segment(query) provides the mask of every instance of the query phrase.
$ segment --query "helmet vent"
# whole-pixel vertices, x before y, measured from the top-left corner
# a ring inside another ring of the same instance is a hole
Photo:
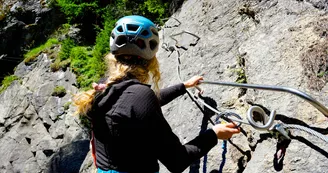
[[[117,39],[116,40],[116,44],[117,46],[121,46],[125,44],[126,44],[127,40],[126,36],[122,35],[120,37],[119,35]]]
[[[127,30],[130,31],[137,31],[139,27],[138,25],[128,24],[127,25]]]
[[[123,32],[123,30],[122,26],[118,26],[120,27],[117,27],[117,31],[122,32]]]
[[[157,36],[158,36],[158,33],[156,29],[152,28],[151,29],[152,33]]]
[[[137,39],[136,42],[136,44],[139,48],[144,49],[146,47],[145,42],[141,39]]]
[[[111,36],[114,40],[115,38],[115,37],[114,33],[111,33]]]
[[[145,30],[140,34],[143,36],[148,36],[149,34],[150,33],[146,30]]]
[[[158,45],[156,40],[151,40],[149,41],[150,49],[153,50],[154,50],[157,46]]]

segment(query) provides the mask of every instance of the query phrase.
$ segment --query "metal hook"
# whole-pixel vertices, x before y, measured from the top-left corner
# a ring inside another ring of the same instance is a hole
[[[258,130],[269,130],[273,124],[276,116],[276,112],[275,110],[271,111],[269,118],[269,120],[266,114],[263,109],[257,106],[251,106],[247,112],[247,117],[246,117],[248,121],[252,127]],[[256,123],[253,117],[254,117],[254,112],[257,112],[262,118],[265,124],[263,125],[259,125],[261,124]]]

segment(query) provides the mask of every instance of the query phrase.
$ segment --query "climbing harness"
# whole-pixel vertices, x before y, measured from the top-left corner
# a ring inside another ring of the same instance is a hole
[[[200,92],[198,96],[194,94],[187,90],[187,93],[191,99],[203,113],[204,111],[199,104],[201,104],[216,113],[218,117],[228,122],[237,122],[237,126],[244,124],[252,126],[255,130],[268,130],[275,137],[279,139],[286,139],[290,140],[289,133],[288,129],[298,129],[313,135],[317,137],[326,142],[328,142],[328,136],[322,134],[304,126],[279,123],[275,124],[274,122],[276,115],[276,111],[274,110],[271,111],[269,118],[261,107],[257,106],[251,106],[247,112],[246,121],[242,120],[242,119],[238,114],[234,113],[224,113],[220,112],[216,109],[204,102],[200,97]],[[202,84],[221,85],[234,87],[245,88],[249,88],[263,90],[269,90],[274,91],[285,92],[296,95],[310,103],[310,104],[316,108],[328,118],[328,109],[319,102],[309,95],[299,90],[287,87],[272,86],[266,85],[244,84],[238,83],[224,82],[202,81],[198,81]],[[169,46],[166,42],[162,43],[162,48],[168,51],[172,51],[170,55],[175,51],[177,52],[177,75],[180,82],[183,82],[181,78],[181,70],[180,66],[181,64],[179,48],[186,50],[188,49],[180,46],[178,40],[172,37],[185,33],[189,34],[197,38],[196,42],[189,45],[195,45],[199,42],[200,37],[195,34],[189,32],[184,30],[184,31],[178,33],[170,36],[175,42],[175,46]],[[260,116],[263,121],[264,125],[258,123],[253,119],[255,111],[257,116]],[[215,126],[215,124],[210,117],[207,117],[211,124]],[[180,24],[175,27],[177,27],[182,23],[178,19],[174,18]],[[164,31],[162,31],[163,35],[163,42],[164,40]],[[202,89],[195,87],[200,91]],[[164,24],[164,28],[167,28]]]

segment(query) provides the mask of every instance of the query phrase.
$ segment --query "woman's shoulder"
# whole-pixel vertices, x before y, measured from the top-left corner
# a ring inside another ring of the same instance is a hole
[[[138,95],[142,94],[146,95],[145,94],[149,95],[147,94],[154,94],[153,90],[151,89],[149,85],[140,83],[138,83],[133,85],[132,85],[127,88],[126,91],[129,92],[134,93]]]

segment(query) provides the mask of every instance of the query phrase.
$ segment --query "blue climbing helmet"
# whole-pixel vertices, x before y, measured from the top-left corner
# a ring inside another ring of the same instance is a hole
[[[148,19],[142,16],[134,15],[126,16],[118,20],[115,25],[115,28],[112,30],[110,40],[110,50],[112,54],[116,56],[121,55],[128,55],[137,56],[144,59],[149,60],[153,58],[158,50],[159,40],[158,31],[154,23]]]

